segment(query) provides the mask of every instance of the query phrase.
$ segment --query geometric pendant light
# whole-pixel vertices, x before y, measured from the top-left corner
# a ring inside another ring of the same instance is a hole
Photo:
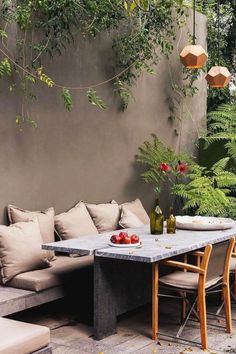
[[[180,54],[180,59],[183,65],[187,68],[191,69],[202,68],[205,64],[208,58],[208,54],[207,53],[203,48],[202,46],[198,45],[195,44],[196,38],[195,34],[196,26],[196,13],[195,15],[196,9],[195,0],[193,0],[193,36],[192,45],[188,45],[184,48]]]
[[[230,73],[226,67],[218,66],[213,66],[209,71],[206,77],[206,79],[209,85],[209,87],[214,88],[222,88],[226,87],[229,83],[231,81],[232,77]]]
[[[209,71],[206,77],[206,79],[210,88],[223,88],[227,86],[230,82],[232,78],[231,74],[227,68],[219,65],[220,50],[220,0],[218,0],[217,14],[218,26],[218,65],[212,67]]]

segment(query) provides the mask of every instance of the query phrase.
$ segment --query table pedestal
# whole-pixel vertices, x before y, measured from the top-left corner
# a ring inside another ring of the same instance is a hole
[[[94,339],[99,340],[116,333],[116,328],[117,316],[151,302],[152,269],[151,264],[142,263],[131,261],[125,261],[95,256],[94,269]]]

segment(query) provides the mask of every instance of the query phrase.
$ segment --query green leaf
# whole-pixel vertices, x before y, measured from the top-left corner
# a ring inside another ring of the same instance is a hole
[[[89,101],[91,104],[96,106],[103,110],[107,109],[107,106],[105,102],[98,96],[96,91],[92,89],[89,89],[87,92],[87,96]]]
[[[12,70],[11,65],[9,62],[8,58],[4,58],[0,63],[0,78],[4,77],[6,75],[10,76],[12,74]]]
[[[71,111],[73,107],[73,101],[72,96],[69,90],[65,88],[63,88],[62,92],[62,96],[64,103],[65,108],[69,111]]]
[[[38,71],[36,71],[38,76],[40,80],[44,83],[50,88],[52,88],[54,86],[54,82],[53,81],[50,77],[43,73],[43,67],[41,67],[36,70]]]
[[[7,33],[3,30],[0,30],[0,37],[3,38],[8,38],[8,37]]]

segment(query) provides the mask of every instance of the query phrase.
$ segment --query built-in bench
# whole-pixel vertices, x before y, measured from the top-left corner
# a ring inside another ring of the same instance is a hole
[[[13,320],[4,318],[0,318],[0,329],[1,333],[0,350],[0,354],[23,354],[27,353],[38,354],[49,354],[53,352],[50,346],[49,348],[50,338],[50,330],[46,327]]]
[[[88,276],[92,275],[93,257],[89,256],[81,257],[58,256],[56,260],[52,262],[52,267],[19,274],[10,281],[8,286],[0,285],[0,316],[6,316],[18,312],[59,299],[69,295],[74,295],[78,293],[83,293],[84,287],[90,285],[92,290],[92,281],[89,282]]]

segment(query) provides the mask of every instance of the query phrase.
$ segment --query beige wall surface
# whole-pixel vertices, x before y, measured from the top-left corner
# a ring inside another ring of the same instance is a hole
[[[151,186],[145,184],[140,177],[140,168],[135,161],[135,156],[140,145],[155,132],[165,143],[177,149],[193,152],[198,132],[205,127],[206,93],[206,83],[203,75],[199,80],[198,85],[200,89],[196,95],[179,106],[175,100],[180,100],[172,88],[172,83],[181,83],[182,77],[179,53],[187,42],[187,29],[183,28],[177,35],[174,51],[169,61],[162,59],[157,67],[155,76],[144,74],[138,79],[137,84],[133,89],[134,99],[130,101],[128,109],[123,113],[118,110],[119,102],[110,83],[100,87],[98,93],[107,102],[109,107],[105,112],[88,103],[86,96],[83,92],[74,94],[74,110],[70,113],[65,110],[59,92],[41,85],[37,93],[37,99],[29,111],[39,124],[37,129],[25,126],[21,133],[17,128],[15,122],[15,114],[20,111],[21,105],[19,94],[6,91],[6,82],[0,83],[0,164],[1,168],[0,179],[1,184],[0,203],[1,222],[6,222],[6,204],[11,203],[30,210],[40,210],[54,205],[56,212],[65,211],[81,199],[88,202],[106,202],[112,199],[122,202],[139,197],[148,210],[154,197]],[[102,81],[112,75],[112,61],[111,40],[106,34],[94,40],[86,41],[82,39],[75,42],[73,46],[60,57],[55,58],[48,66],[47,73],[56,81],[64,85],[88,85]],[[197,28],[198,42],[206,48],[206,21],[204,16],[197,15]],[[178,126],[178,122],[171,123],[168,119],[173,109],[176,115],[181,114],[183,118],[182,130]],[[181,133],[177,136],[174,130],[176,128]]]

